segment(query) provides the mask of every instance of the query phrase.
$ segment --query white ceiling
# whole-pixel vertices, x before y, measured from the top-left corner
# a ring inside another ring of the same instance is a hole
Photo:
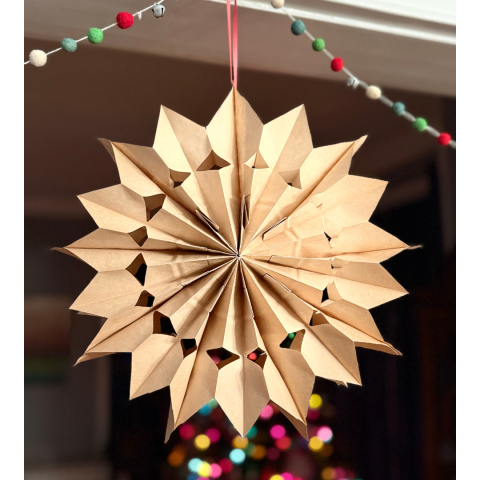
[[[455,9],[453,0],[401,0],[287,0],[286,5],[305,22],[308,30],[315,36],[324,38],[330,51],[336,56],[341,56],[352,73],[369,83],[383,87],[388,97],[388,87],[449,96],[455,96]],[[83,41],[78,48],[108,48],[180,58],[225,65],[228,61],[228,51],[225,6],[218,3],[224,0],[165,0],[166,16],[157,20],[148,11],[131,29],[123,31],[115,27],[105,32],[104,42],[96,47]],[[290,20],[272,9],[266,1],[242,0],[239,15],[239,67],[302,76],[345,81],[345,77],[330,70],[328,58],[312,50],[308,38],[293,36],[290,32]],[[38,48],[42,50],[42,40],[54,40],[59,42],[65,37],[82,38],[91,27],[103,27],[113,23],[117,12],[123,10],[134,13],[148,6],[149,0],[25,0],[25,37],[37,39]],[[48,62],[53,63],[57,55],[70,55],[62,51],[50,56]]]

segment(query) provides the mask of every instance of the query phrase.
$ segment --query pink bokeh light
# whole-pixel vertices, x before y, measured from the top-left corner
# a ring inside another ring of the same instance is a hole
[[[279,424],[272,426],[270,430],[270,436],[274,439],[279,439],[284,437],[286,433],[286,432],[285,428],[281,425],[277,425]]]
[[[272,406],[270,405],[266,405],[260,414],[260,418],[264,420],[267,420],[271,418],[274,412]]]

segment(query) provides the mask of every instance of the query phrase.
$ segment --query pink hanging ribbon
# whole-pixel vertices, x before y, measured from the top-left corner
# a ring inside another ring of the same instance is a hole
[[[234,0],[233,27],[233,36],[232,33],[231,6],[231,0],[226,0],[228,29],[229,45],[230,71],[231,82],[234,87],[237,88],[238,80],[238,29],[237,6],[237,0]]]

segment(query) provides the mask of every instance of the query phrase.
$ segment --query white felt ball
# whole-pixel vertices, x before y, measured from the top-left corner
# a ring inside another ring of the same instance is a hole
[[[32,50],[29,55],[29,59],[31,64],[37,67],[40,67],[45,65],[47,61],[47,56],[45,52],[41,50]]]
[[[283,1],[285,0],[271,0],[271,4],[273,7],[278,9],[283,7],[285,2]]]
[[[371,99],[375,100],[379,98],[382,94],[382,92],[380,88],[372,85],[373,86],[369,86],[366,90],[366,96]]]

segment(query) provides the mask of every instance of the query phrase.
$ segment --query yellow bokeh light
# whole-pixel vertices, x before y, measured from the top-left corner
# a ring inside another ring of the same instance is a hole
[[[321,450],[324,444],[322,440],[316,436],[312,437],[311,436],[310,442],[309,440],[308,446],[310,450],[316,452]]]
[[[330,467],[327,467],[322,470],[321,475],[322,480],[334,480],[336,477],[336,473],[334,469]]]
[[[201,434],[195,438],[194,443],[195,447],[200,450],[205,450],[209,448],[211,442],[207,435]]]
[[[248,446],[249,442],[247,438],[243,438],[239,435],[237,435],[232,441],[232,446],[235,448],[240,449],[244,449]]]
[[[284,480],[282,476],[278,474],[273,475],[271,478],[270,476],[270,480]]]
[[[316,410],[320,408],[322,404],[322,398],[317,394],[312,394],[311,399],[310,397],[309,407],[312,409]]]
[[[202,462],[198,468],[197,470],[197,474],[201,477],[206,478],[210,476],[212,472],[212,469],[209,463],[205,462]]]
[[[254,450],[251,456],[252,456],[253,459],[258,460],[262,460],[265,456],[267,451],[265,446],[261,445],[256,445]]]

